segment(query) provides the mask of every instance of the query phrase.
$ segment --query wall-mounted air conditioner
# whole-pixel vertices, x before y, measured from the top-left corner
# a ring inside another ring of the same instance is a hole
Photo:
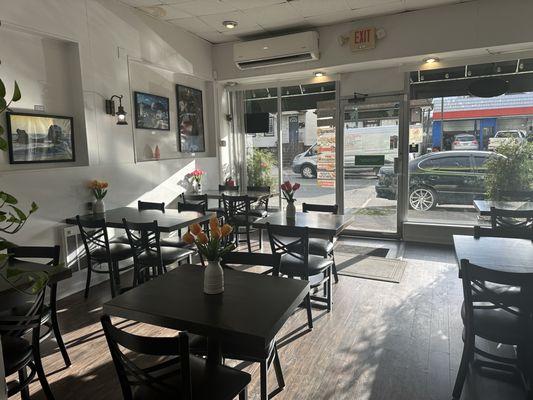
[[[294,63],[319,59],[319,52],[318,33],[313,31],[305,32],[270,38],[244,42],[234,44],[234,60],[238,68],[242,70]]]

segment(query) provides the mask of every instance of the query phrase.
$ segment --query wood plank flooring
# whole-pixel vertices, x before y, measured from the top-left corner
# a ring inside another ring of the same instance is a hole
[[[451,399],[451,393],[462,350],[461,334],[462,326],[459,313],[462,295],[452,249],[391,242],[365,241],[352,240],[353,244],[391,247],[391,254],[409,262],[400,284],[374,281],[342,276],[339,283],[334,286],[334,304],[332,313],[314,309],[315,329],[307,331],[305,310],[299,310],[290,319],[279,335],[280,356],[286,383],[285,389],[274,398],[278,400],[332,399],[339,400],[402,400]],[[108,285],[104,283],[93,288],[89,300],[85,301],[80,293],[59,301],[60,322],[72,363],[71,368],[64,368],[63,361],[52,339],[43,346],[44,365],[56,399],[94,400],[99,399],[121,399],[120,389],[99,322],[101,306],[109,297]],[[481,400],[519,400],[524,398],[522,390],[513,383],[485,377],[474,371],[467,381],[462,399]],[[172,335],[176,333],[150,326],[122,320],[121,325],[135,332],[148,335]],[[249,399],[259,399],[258,364],[248,365],[230,362],[250,372],[253,378],[249,391]],[[32,398],[43,399],[38,381],[31,386]],[[277,384],[272,370],[268,380],[273,390]]]

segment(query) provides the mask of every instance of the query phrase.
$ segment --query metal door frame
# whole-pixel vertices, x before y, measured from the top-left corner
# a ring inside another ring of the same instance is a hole
[[[409,118],[408,95],[403,91],[401,92],[374,93],[365,96],[365,101],[376,102],[380,101],[387,102],[397,102],[399,106],[399,111],[398,116],[399,120],[398,129],[399,140],[398,144],[397,169],[398,182],[397,193],[397,227],[396,232],[364,231],[353,229],[348,229],[342,234],[353,236],[361,236],[394,239],[401,239],[403,235],[403,226],[407,213],[407,180],[409,129]],[[354,97],[338,96],[339,90],[337,90],[336,149],[336,201],[340,209],[343,213],[344,207],[344,189],[345,185],[344,170],[344,108]]]

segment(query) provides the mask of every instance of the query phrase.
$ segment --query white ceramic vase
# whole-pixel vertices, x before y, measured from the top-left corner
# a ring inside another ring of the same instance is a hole
[[[202,186],[200,182],[194,181],[192,186],[194,195],[195,194],[201,194],[202,192]]]
[[[287,219],[294,220],[296,215],[296,209],[294,203],[295,202],[288,202],[285,210]]]
[[[221,294],[224,290],[224,273],[219,261],[207,261],[207,266],[204,271],[204,293],[209,294]]]
[[[93,203],[93,213],[97,214],[100,213],[104,213],[105,211],[105,204],[103,200],[104,199],[96,199]]]

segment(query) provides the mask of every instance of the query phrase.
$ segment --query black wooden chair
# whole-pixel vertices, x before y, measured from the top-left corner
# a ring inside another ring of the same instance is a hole
[[[45,293],[45,287],[31,300],[31,306],[21,314],[15,313],[0,313],[0,332],[8,398],[20,392],[22,400],[30,400],[29,386],[37,373],[40,384],[47,400],[53,400],[54,397],[44,372],[40,354],[41,322]],[[18,292],[14,295],[17,299],[11,297],[10,304],[22,304],[31,299]],[[16,373],[18,374],[18,379],[11,381],[6,378]],[[27,340],[24,336],[31,331],[31,339]]]
[[[156,220],[150,223],[139,223],[129,222],[123,218],[123,225],[129,239],[134,261],[134,270],[133,287],[137,285],[153,278],[166,272],[167,266],[181,261],[187,259],[191,263],[191,258],[194,253],[193,249],[185,248],[161,246],[160,231]]]
[[[72,365],[64,343],[59,326],[57,316],[57,282],[48,285],[50,291],[49,300],[43,306],[41,324],[47,330],[42,330],[40,336],[41,342],[49,337],[53,333],[65,363],[67,367]],[[51,260],[46,264],[52,267],[59,265],[60,255],[60,246],[54,246],[46,247],[38,246],[21,246],[8,249],[7,252],[11,257],[19,259],[28,259]],[[31,307],[31,303],[26,303],[21,307],[16,307],[16,314],[21,315],[25,315]]]
[[[490,215],[491,219],[491,227],[474,226],[474,237],[487,236],[505,237],[516,238],[520,238],[533,240],[533,211],[511,210],[498,209],[494,207],[491,207]]]
[[[258,231],[259,235],[259,249],[262,249],[262,230],[253,227],[252,225],[259,217],[251,215],[250,211],[251,205],[251,200],[248,195],[240,196],[229,196],[225,194],[222,194],[222,198],[224,209],[224,221],[233,227],[232,237],[233,237],[237,246],[240,242],[240,235],[246,235],[246,242],[250,253],[251,251],[251,233]]]
[[[219,198],[217,207],[208,208],[207,211],[213,212],[217,212],[217,217],[224,217],[224,211],[223,202],[222,198]],[[234,192],[238,192],[239,190],[239,186],[237,185],[229,186],[231,185],[219,185],[218,188],[219,192],[229,191]]]
[[[527,334],[527,325],[531,310],[531,304],[524,299],[519,305],[506,303],[505,297],[495,296],[492,290],[487,287],[487,283],[505,286],[527,287],[533,285],[533,274],[521,274],[492,270],[472,264],[467,260],[461,260],[460,269],[462,279],[464,300],[461,312],[464,326],[463,335],[464,347],[460,365],[453,391],[453,398],[459,400],[470,363],[474,361],[482,367],[516,373],[523,378],[522,371],[528,370],[527,360],[522,352],[531,341]],[[493,343],[517,346],[518,351],[516,358],[493,354],[476,346],[476,341],[478,337]],[[486,360],[474,360],[476,354]]]
[[[268,208],[270,196],[262,196],[257,199],[253,206],[251,210],[251,215],[256,216],[263,218],[268,216]],[[259,192],[270,193],[270,186],[247,186],[247,192]]]
[[[138,203],[138,209],[139,211],[146,210],[156,210],[160,211],[164,213],[165,211],[165,203],[163,202],[147,202],[139,200]]]
[[[335,262],[334,253],[335,237],[333,236],[326,239],[324,238],[309,238],[309,253],[315,255],[319,255],[325,258],[331,257],[333,263],[332,268],[335,284],[339,280]],[[302,212],[318,212],[336,215],[338,214],[338,205],[324,205],[320,204],[302,203]]]
[[[128,333],[113,326],[109,317],[105,315],[100,318],[120,384],[124,400],[172,399],[191,400],[232,400],[237,396],[242,400],[248,399],[246,389],[251,379],[249,374],[221,365],[214,366],[206,365],[206,360],[190,355],[188,334],[181,331],[178,337],[145,337]],[[151,358],[155,359],[149,367],[141,366],[135,363],[135,359],[122,352],[121,347],[134,353],[143,355],[144,360]],[[166,361],[161,361],[161,357],[165,357]]]
[[[204,205],[207,210],[208,203],[208,199],[207,194],[186,194],[182,193],[181,198],[182,199],[181,203],[184,204],[200,204]]]
[[[332,297],[331,278],[333,261],[321,256],[309,254],[309,231],[307,227],[282,226],[272,225],[267,222],[267,230],[269,237],[272,254],[276,254],[280,255],[279,273],[287,276],[291,278],[297,277],[301,279],[309,281],[311,289],[323,286],[324,296],[319,296],[308,294],[305,301],[306,303],[309,329],[313,329],[313,324],[311,306],[311,300],[325,303],[328,311],[332,311]]]
[[[113,298],[119,292],[120,284],[120,272],[131,269],[134,265],[128,265],[120,268],[119,262],[131,258],[133,255],[130,245],[123,243],[110,243],[107,231],[106,223],[105,219],[91,220],[82,220],[79,215],[76,218],[84,246],[87,260],[87,276],[84,297],[88,298],[92,273],[108,274],[110,278],[111,293]]]

